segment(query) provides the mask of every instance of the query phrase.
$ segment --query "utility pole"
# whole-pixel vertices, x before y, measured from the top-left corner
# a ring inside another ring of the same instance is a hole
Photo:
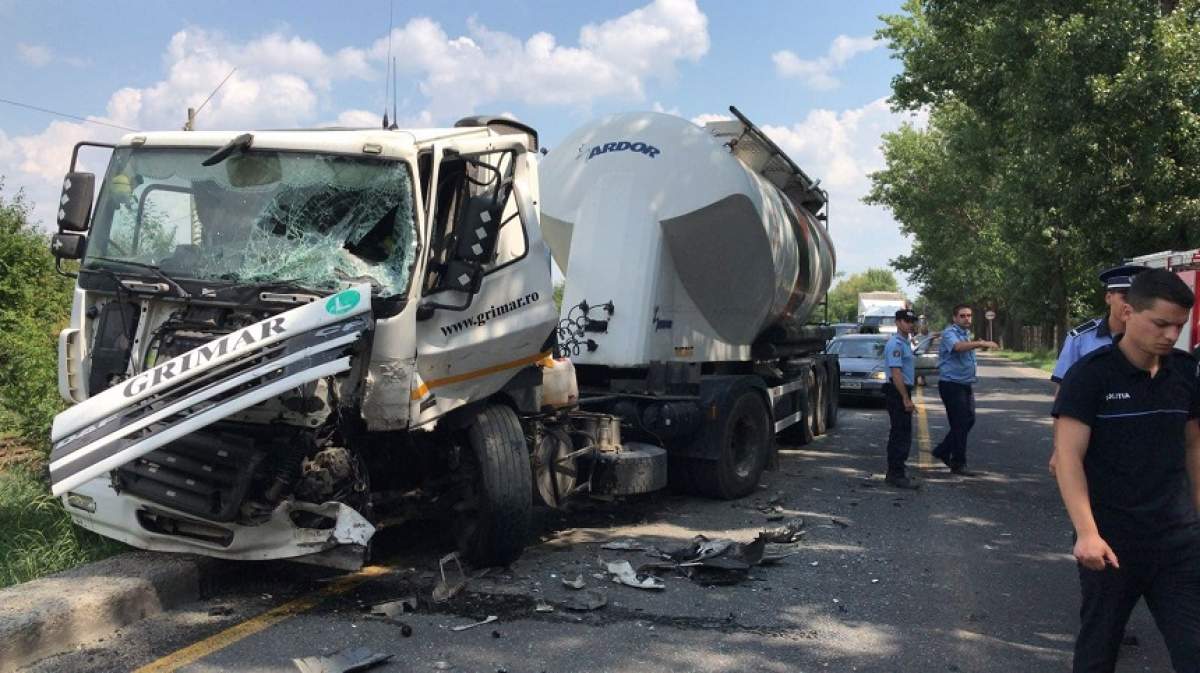
[[[182,130],[187,131],[194,131],[194,124],[196,113],[195,108],[188,107],[187,110],[187,119],[182,129]]]

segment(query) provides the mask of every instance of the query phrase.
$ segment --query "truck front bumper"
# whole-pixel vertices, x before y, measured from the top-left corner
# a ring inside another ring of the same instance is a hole
[[[63,496],[64,505],[75,523],[87,529],[138,548],[155,551],[192,553],[219,558],[237,560],[292,559],[347,569],[355,569],[360,566],[375,528],[353,508],[339,502],[327,502],[320,505],[286,500],[273,511],[265,522],[254,526],[206,521],[136,497],[115,492],[107,478],[100,477],[87,481]],[[293,513],[306,513],[321,521],[321,528],[309,528],[296,525]],[[320,555],[336,548],[349,554]]]

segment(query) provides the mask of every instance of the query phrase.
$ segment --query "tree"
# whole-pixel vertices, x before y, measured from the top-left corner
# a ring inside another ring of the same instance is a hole
[[[966,293],[968,300],[991,300],[1028,320],[1054,322],[1062,331],[1082,312],[1098,311],[1100,292],[1093,273],[1125,257],[1200,244],[1200,77],[1200,0],[1154,3],[1137,0],[908,0],[901,15],[885,16],[881,32],[905,67],[893,81],[893,103],[897,108],[930,111],[930,124],[925,130],[904,129],[885,138],[886,169],[875,175],[871,201],[891,207],[904,229],[914,237],[913,254],[895,261],[936,302],[949,292]]]
[[[899,291],[899,283],[891,270],[880,268],[870,268],[863,272],[850,275],[841,280],[828,294],[830,319],[837,322],[855,322],[857,318],[858,295],[862,292],[879,291]]]
[[[4,199],[0,178],[0,429],[17,434],[34,445],[44,447],[48,445],[50,422],[63,405],[57,391],[57,334],[64,326],[69,313],[73,283],[56,273],[47,237],[28,222],[29,205],[20,191],[10,199]]]

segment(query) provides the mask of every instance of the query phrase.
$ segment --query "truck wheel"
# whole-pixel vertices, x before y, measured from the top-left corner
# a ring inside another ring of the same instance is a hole
[[[829,374],[827,379],[829,383],[826,390],[827,409],[826,414],[826,430],[835,428],[837,425],[840,402],[839,398],[840,386],[840,368],[836,359],[831,359],[828,364],[827,370]]]
[[[826,367],[818,366],[813,368],[816,396],[814,408],[813,436],[819,436],[824,435],[827,429],[828,397],[828,375]]]
[[[689,472],[687,482],[693,492],[706,496],[723,499],[736,499],[754,492],[768,461],[768,454],[772,447],[773,432],[767,407],[760,394],[753,389],[742,389],[735,397],[717,434],[720,451],[718,460],[690,460],[684,465]]]
[[[504,566],[517,559],[522,553],[531,523],[532,511],[532,485],[530,461],[521,424],[515,412],[505,405],[490,404],[475,412],[467,432],[470,454],[464,462],[467,468],[473,470],[470,496],[458,515],[455,528],[459,551],[466,560],[477,566]]]

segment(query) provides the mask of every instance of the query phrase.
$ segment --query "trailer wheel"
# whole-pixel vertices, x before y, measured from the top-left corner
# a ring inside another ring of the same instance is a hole
[[[824,435],[827,429],[828,399],[828,370],[822,366],[816,366],[814,370],[814,389],[816,393],[813,408],[813,427],[812,432],[814,436]]]
[[[839,395],[840,391],[840,367],[836,359],[831,359],[828,363],[827,371],[829,384],[826,390],[827,409],[826,414],[826,430],[835,428],[837,426],[840,403]]]
[[[532,483],[530,462],[520,421],[513,409],[503,405],[490,404],[475,412],[466,432],[470,450],[465,464],[472,471],[471,496],[458,513],[455,528],[459,551],[466,560],[477,566],[500,566],[509,564],[520,556],[524,548],[532,518]]]
[[[687,481],[690,490],[701,495],[728,500],[743,497],[755,491],[766,466],[772,446],[773,432],[767,407],[762,397],[756,390],[743,388],[735,397],[718,431],[719,455],[717,460],[688,460],[683,467],[688,470]]]

